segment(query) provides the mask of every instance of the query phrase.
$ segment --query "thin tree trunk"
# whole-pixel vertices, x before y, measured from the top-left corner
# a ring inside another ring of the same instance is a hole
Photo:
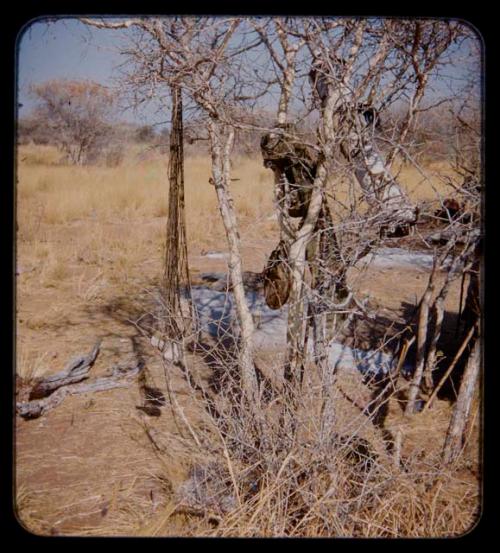
[[[234,138],[234,130],[226,127],[210,118],[208,126],[211,147],[212,167],[212,177],[211,181],[214,185],[229,247],[229,257],[228,266],[240,329],[239,358],[241,371],[242,387],[245,395],[252,406],[256,407],[258,403],[258,390],[257,381],[253,359],[253,344],[254,322],[246,300],[242,272],[242,265],[240,249],[240,239],[234,205],[229,191],[230,173],[230,153]]]
[[[479,252],[479,245],[476,248],[476,258],[470,270],[470,276],[466,294],[465,305],[462,314],[462,320],[465,328],[475,325],[481,312],[480,291],[480,282],[479,278],[480,270],[480,264],[481,260]]]
[[[374,127],[366,121],[364,113],[355,105],[350,80],[352,74],[355,55],[360,46],[363,29],[359,27],[358,42],[353,45],[350,58],[347,62],[342,79],[329,74],[332,70],[316,53],[313,65],[318,69],[319,78],[313,83],[322,105],[322,115],[325,122],[323,136],[325,143],[330,142],[330,148],[333,143],[333,130],[340,130],[339,136],[345,137],[339,145],[343,156],[354,166],[354,174],[370,207],[377,212],[377,219],[390,233],[403,228],[415,222],[417,214],[415,207],[390,172],[391,161],[386,161],[377,148],[374,139]],[[347,118],[339,118],[339,113],[349,114]],[[343,125],[344,129],[339,129],[339,124]],[[321,74],[331,77],[325,79]]]
[[[418,393],[420,389],[425,363],[425,359],[428,327],[429,311],[429,306],[434,286],[434,279],[436,267],[435,262],[425,291],[420,304],[417,334],[417,350],[414,375],[409,389],[407,405],[404,414],[409,415],[414,413],[416,409],[416,401]]]
[[[479,336],[476,339],[473,350],[468,360],[466,368],[463,375],[455,407],[450,422],[443,450],[443,461],[447,464],[451,463],[458,458],[463,446],[463,442],[464,432],[467,427],[471,409],[474,394],[480,371],[480,343]]]
[[[460,347],[446,371],[434,389],[427,402],[423,410],[424,411],[430,408],[433,401],[446,381],[448,379],[457,363],[459,361],[469,342],[472,338],[476,327],[472,326]]]
[[[441,334],[441,330],[444,317],[444,301],[447,295],[451,281],[450,272],[448,272],[445,283],[434,302],[432,308],[434,319],[434,324],[433,335],[429,347],[429,349],[426,360],[424,365],[423,376],[425,390],[430,393],[434,388],[433,372],[436,366],[437,352],[437,345]]]
[[[306,263],[306,250],[315,229],[323,200],[323,191],[326,181],[327,173],[324,161],[319,161],[317,168],[317,175],[315,179],[307,214],[301,227],[297,232],[296,237],[290,248],[289,258],[290,262],[292,279],[289,306],[287,335],[288,349],[288,371],[295,382],[300,382],[303,369],[305,341],[307,327],[305,314],[304,295],[304,279]]]
[[[459,268],[461,262],[467,263],[469,256],[474,251],[467,249],[460,255],[455,257],[448,269],[445,280],[433,303],[432,308],[434,319],[434,327],[433,332],[425,362],[423,378],[426,391],[430,392],[434,389],[434,385],[432,373],[435,369],[437,354],[437,345],[441,334],[441,330],[444,316],[444,302],[447,296],[451,284],[459,275]],[[475,326],[478,310],[479,287],[477,286],[468,289],[469,305],[476,297],[475,304],[476,319],[472,319],[469,323],[471,326]],[[446,249],[440,256],[437,262],[437,266],[442,266],[449,252],[456,241],[452,240]],[[478,274],[478,259],[472,263],[477,270],[476,275]]]
[[[367,203],[379,213],[378,217],[384,225],[388,227],[389,231],[393,233],[398,225],[408,225],[414,223],[416,219],[416,209],[390,172],[384,159],[380,153],[376,151],[375,147],[368,138],[372,135],[368,129],[363,138],[367,143],[361,146],[360,159],[354,172],[357,180],[365,196]],[[351,150],[357,148],[357,144],[353,144]]]

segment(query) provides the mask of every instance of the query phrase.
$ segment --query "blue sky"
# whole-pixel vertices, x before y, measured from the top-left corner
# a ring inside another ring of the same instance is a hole
[[[27,115],[34,105],[34,101],[28,94],[30,84],[60,78],[80,80],[92,80],[108,86],[113,86],[112,77],[122,60],[117,51],[117,45],[123,38],[126,31],[93,29],[74,19],[61,19],[48,25],[45,20],[36,21],[27,26],[18,38],[18,100],[22,105],[19,112],[20,116]],[[139,114],[125,113],[122,118],[129,121],[140,122],[155,122],[159,120],[152,107]]]
[[[116,69],[123,60],[118,52],[118,46],[123,43],[127,35],[127,30],[105,30],[88,27],[76,19],[64,18],[49,23],[45,20],[37,20],[27,26],[18,39],[18,100],[22,105],[19,112],[21,117],[28,114],[34,105],[33,99],[28,94],[30,84],[58,78],[93,80],[105,85],[113,86],[113,78],[116,74]],[[159,123],[167,117],[158,110],[158,105],[143,106],[141,113],[126,111],[120,116],[124,120],[139,123]],[[465,71],[463,60],[468,58],[467,45],[456,59],[458,63],[447,68],[452,79],[460,78]],[[430,89],[440,89],[444,92],[447,86],[443,75]],[[471,58],[465,64],[470,66]]]
[[[48,78],[61,78],[70,75],[75,78],[92,78],[106,83],[113,68],[118,62],[118,56],[112,51],[113,39],[111,31],[92,29],[75,20],[67,19],[62,19],[56,22],[48,24],[44,21],[35,21],[26,28],[19,38],[19,85],[22,92],[25,85],[30,82],[42,81]]]

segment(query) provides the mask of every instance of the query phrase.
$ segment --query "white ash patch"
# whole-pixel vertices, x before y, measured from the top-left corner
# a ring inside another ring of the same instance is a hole
[[[192,296],[196,309],[201,329],[216,338],[222,339],[226,337],[237,336],[239,331],[236,310],[232,293],[195,285],[192,289]],[[255,346],[259,349],[278,349],[286,345],[287,307],[274,311],[268,307],[262,294],[252,290],[246,292],[246,299],[254,318],[256,329],[254,335]]]
[[[201,329],[217,339],[236,337],[239,333],[236,310],[232,293],[227,291],[228,282],[226,273],[202,273],[202,278],[209,286],[193,286],[192,297],[197,310]],[[261,290],[246,289],[246,299],[254,318],[255,327],[254,343],[257,350],[284,350],[286,346],[286,337],[288,306],[275,310],[268,308]],[[391,353],[371,350],[366,351],[350,347],[333,341],[329,346],[329,362],[332,367],[336,366],[340,370],[358,371],[367,376],[387,374],[395,362]],[[433,263],[433,255],[425,252],[415,252],[400,248],[379,248],[358,261],[359,265],[368,264],[380,268],[400,268],[406,270],[431,271]],[[216,254],[220,255],[216,252],[208,252],[204,255]]]
[[[201,329],[215,338],[221,339],[238,336],[239,330],[233,295],[229,292],[223,292],[199,286],[192,289],[192,296],[198,314],[198,318]],[[272,310],[266,304],[262,294],[254,291],[249,291],[245,295],[255,322],[254,343],[257,350],[283,350],[286,346],[286,334],[288,310],[286,306],[278,310]],[[386,374],[393,367],[395,360],[391,354],[381,351],[370,350],[366,351],[344,345],[333,341],[329,346],[328,360],[331,366],[343,371],[358,371],[365,376],[370,376]]]
[[[433,264],[433,255],[429,253],[419,252],[414,252],[400,248],[380,248],[357,261],[359,265],[365,265],[369,264],[373,267],[382,268],[398,268],[423,271],[431,271]]]
[[[392,354],[378,350],[370,350],[366,351],[344,345],[337,342],[332,342],[329,346],[329,351],[328,355],[329,365],[343,371],[358,371],[364,376],[369,377],[385,375],[392,369],[397,361]]]
[[[208,251],[206,252],[202,252],[200,256],[205,257],[211,259],[227,259],[229,256],[229,254],[224,252],[212,251]]]

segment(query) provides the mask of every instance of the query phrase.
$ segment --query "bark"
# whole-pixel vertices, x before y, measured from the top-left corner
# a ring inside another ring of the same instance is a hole
[[[417,334],[417,352],[416,357],[415,370],[409,391],[405,414],[409,415],[415,412],[416,404],[416,400],[420,389],[425,363],[427,337],[429,313],[430,302],[434,286],[434,278],[436,266],[435,264],[429,278],[429,282],[420,304]]]
[[[362,190],[367,202],[376,214],[376,220],[384,231],[391,235],[398,231],[407,234],[410,225],[416,221],[417,213],[415,207],[390,172],[390,165],[376,148],[375,139],[375,126],[366,121],[363,106],[357,104],[351,86],[350,80],[353,68],[353,62],[360,47],[363,31],[361,25],[357,30],[357,35],[343,74],[339,75],[332,74],[333,68],[316,54],[313,64],[313,85],[321,103],[323,116],[333,107],[333,111],[328,116],[329,121],[325,129],[339,129],[345,138],[339,146],[344,157],[352,164],[355,176]],[[383,57],[384,53],[382,48],[379,56]],[[323,135],[326,143],[328,133]],[[330,145],[335,144],[330,139]]]
[[[44,398],[17,404],[16,408],[19,415],[25,419],[29,419],[38,418],[59,405],[67,396],[76,394],[91,393],[129,386],[133,380],[139,373],[143,367],[142,363],[138,363],[136,366],[128,368],[116,368],[113,372],[113,376],[99,378],[89,382],[82,382],[75,384],[63,384],[49,396]]]
[[[390,172],[382,155],[377,152],[373,143],[369,142],[362,146],[361,159],[358,163],[354,173],[369,205],[377,211],[377,217],[383,228],[387,227],[388,235],[395,234],[398,226],[407,234],[406,227],[416,221],[417,214],[416,209]]]
[[[304,280],[306,261],[306,251],[315,230],[324,200],[324,190],[327,178],[326,154],[333,145],[335,136],[335,122],[334,116],[339,100],[339,92],[327,87],[326,96],[322,99],[321,119],[319,129],[319,137],[323,152],[317,163],[316,174],[306,215],[291,244],[289,256],[291,273],[291,287],[289,305],[287,336],[288,349],[287,354],[287,377],[298,383],[301,382],[304,367],[307,326],[305,307]],[[317,327],[315,334],[321,354],[324,353],[321,342],[323,337],[322,326],[322,321],[318,319],[314,322]],[[332,388],[329,381],[328,389]]]
[[[454,279],[451,269],[449,270],[446,276],[445,282],[435,300],[434,301],[432,308],[434,319],[434,326],[433,333],[424,367],[424,372],[423,376],[424,380],[424,384],[426,391],[431,392],[434,388],[434,382],[432,374],[436,366],[437,352],[437,345],[441,334],[441,330],[444,317],[444,302],[448,293],[451,284]]]
[[[287,121],[287,117],[290,100],[292,93],[292,89],[296,71],[296,66],[295,62],[297,53],[300,48],[303,44],[303,41],[296,42],[295,44],[291,43],[287,35],[286,30],[281,22],[277,20],[276,25],[276,30],[284,52],[284,56],[286,63],[286,68],[283,73],[283,79],[281,85],[281,92],[278,110],[278,125],[284,125]]]
[[[463,444],[464,432],[468,425],[474,393],[480,372],[480,355],[479,336],[476,340],[473,350],[470,356],[464,373],[462,379],[456,403],[450,422],[443,450],[443,461],[447,464],[451,463],[457,459],[462,450]]]
[[[445,373],[436,386],[424,407],[423,411],[427,410],[431,406],[433,401],[448,378],[453,370],[457,363],[460,359],[468,344],[476,330],[474,325],[468,333]]]
[[[480,283],[479,274],[480,276],[480,266],[481,260],[479,250],[479,244],[476,249],[476,258],[469,273],[470,275],[469,283],[467,289],[464,309],[461,317],[465,327],[468,328],[476,324],[481,314]]]
[[[291,289],[290,293],[287,335],[288,351],[288,373],[297,382],[301,381],[304,359],[305,339],[307,324],[305,315],[304,280],[306,261],[306,248],[310,241],[317,223],[323,200],[323,192],[326,181],[327,173],[324,161],[320,161],[317,168],[317,175],[315,179],[307,214],[301,227],[297,232],[295,239],[290,247],[289,257],[291,273]]]
[[[44,398],[50,395],[59,388],[79,382],[89,377],[89,372],[95,361],[100,351],[100,339],[87,356],[80,356],[71,361],[67,367],[60,372],[45,378],[37,383],[30,392],[29,400],[36,400]]]
[[[344,309],[348,307],[352,297],[348,292],[345,280],[346,267],[342,259],[342,254],[334,227],[334,222],[326,198],[323,202],[316,230],[316,235],[308,246],[307,257],[311,274],[311,297],[309,298],[310,318],[312,322],[314,337],[315,359],[316,364],[320,370],[328,370],[327,361],[327,346],[333,338],[338,326],[345,318]]]
[[[230,178],[230,153],[234,138],[234,130],[225,126],[211,117],[208,126],[211,147],[212,167],[212,177],[211,181],[215,188],[219,206],[229,246],[229,254],[228,267],[240,330],[239,355],[243,391],[251,405],[256,406],[258,402],[258,390],[257,381],[253,359],[253,344],[254,322],[245,295],[240,247],[240,239],[235,211],[229,188]]]
[[[447,271],[445,281],[435,299],[432,308],[434,319],[434,327],[433,332],[425,362],[423,378],[426,391],[429,392],[434,389],[434,385],[432,373],[435,368],[437,355],[437,345],[441,335],[441,331],[444,315],[444,303],[450,288],[451,283],[460,275],[460,264],[463,262],[466,266],[471,255],[475,256],[475,251],[478,247],[470,245],[460,255],[456,256]],[[469,303],[475,301],[474,317],[468,322],[471,327],[475,326],[479,311],[479,305],[477,300],[479,297],[479,289],[478,285],[469,287],[468,294],[470,297]],[[456,236],[449,241],[448,246],[442,253],[438,259],[437,264],[441,266],[454,245],[456,241]],[[473,273],[478,275],[479,262],[477,258],[472,264],[477,270]]]

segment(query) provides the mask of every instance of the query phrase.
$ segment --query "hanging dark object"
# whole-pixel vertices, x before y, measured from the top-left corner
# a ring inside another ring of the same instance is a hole
[[[190,297],[186,234],[184,188],[183,118],[182,109],[182,90],[176,86],[171,86],[172,109],[170,143],[169,172],[169,199],[166,235],[166,248],[162,292],[165,311],[161,318],[161,327],[167,338],[174,340],[180,340],[186,327],[186,313],[183,313],[182,302],[183,297],[189,301]]]

